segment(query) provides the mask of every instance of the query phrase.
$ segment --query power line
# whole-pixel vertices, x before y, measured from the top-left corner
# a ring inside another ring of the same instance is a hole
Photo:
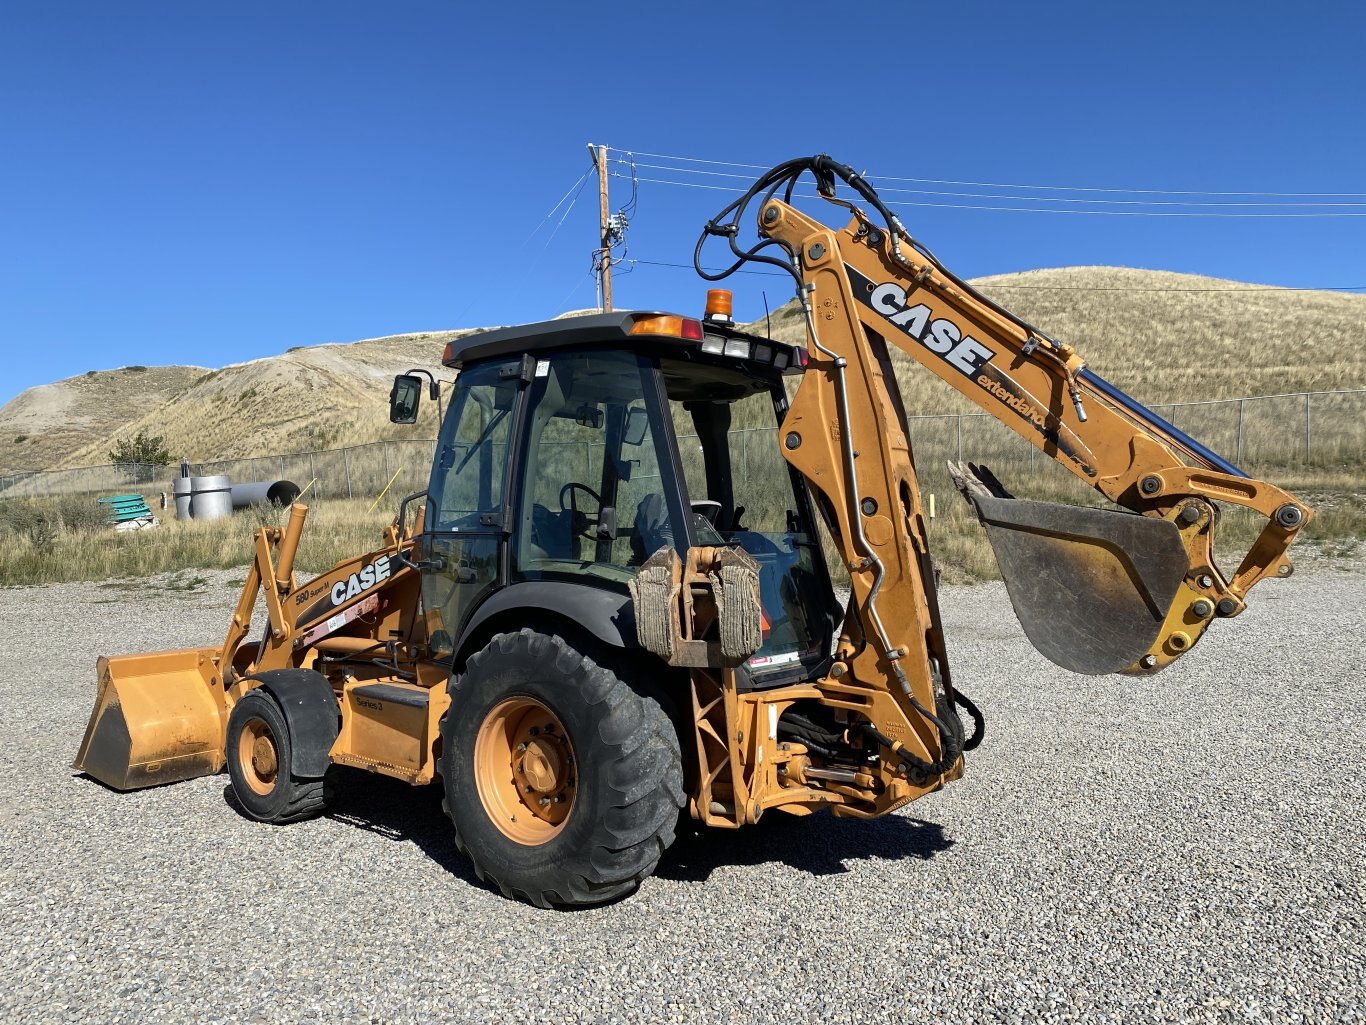
[[[695,273],[696,269],[693,265],[660,261],[655,261],[633,258],[625,261],[634,265],[643,265],[682,269]],[[735,273],[780,277],[791,280],[790,275],[776,271],[772,272],[748,269],[738,269]],[[704,269],[714,272],[722,268],[709,267]]]
[[[887,181],[978,187],[1073,192],[1120,193],[1156,195],[1211,196],[1245,196],[1283,198],[1366,198],[1366,192],[1288,192],[1172,190],[1138,188],[1065,186],[904,177],[865,174],[864,177]],[[636,156],[690,163],[765,171],[769,166],[637,151],[632,151]]]
[[[1366,291],[1366,285],[1345,286],[1239,286],[1228,288],[1194,287],[1158,287],[1059,285],[1010,284],[989,282],[978,279],[975,287],[987,289],[1004,288],[1031,290],[1064,290],[1173,293],[1185,292],[1198,293],[1243,293],[1301,291],[1334,291],[1341,292]],[[628,263],[696,271],[692,265],[672,262],[637,259],[633,258]],[[744,269],[736,272],[788,278],[789,275],[776,271],[765,271]],[[720,268],[703,268],[712,271]]]
[[[1220,202],[1177,200],[1099,199],[1054,196],[1040,197],[991,194],[925,189],[912,189],[878,186],[879,193],[889,193],[936,196],[955,198],[973,198],[1026,203],[1045,203],[1049,202],[1092,205],[1129,206],[1227,207],[1275,208],[1298,207],[1314,208],[1335,207],[1366,208],[1366,202],[1333,203],[1319,202]],[[700,175],[753,181],[753,175],[674,167],[641,162],[631,163],[632,167],[640,167],[680,174]],[[881,179],[865,176],[876,185]],[[617,160],[613,162],[625,166],[626,161]]]
[[[566,219],[576,203],[582,191],[587,179],[587,172],[578,182],[578,190],[574,195],[572,199],[552,231],[543,248],[543,252],[549,245]]]
[[[1356,212],[1325,211],[1291,212],[1156,211],[1148,210],[1113,210],[1065,209],[946,203],[929,201],[885,200],[886,206],[968,210],[1021,213],[1132,217],[1257,219],[1352,218],[1366,217],[1366,211]],[[640,177],[636,181],[665,185],[726,192],[736,196],[745,190],[725,186]],[[797,193],[803,198],[820,198],[814,193]],[[626,177],[611,171],[612,177]]]
[[[560,207],[576,190],[581,188],[592,169],[590,168],[572,185],[555,205],[548,212],[538,224],[535,229],[526,236],[528,240],[535,236]]]

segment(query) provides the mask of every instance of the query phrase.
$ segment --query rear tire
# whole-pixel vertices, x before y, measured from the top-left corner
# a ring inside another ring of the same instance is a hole
[[[451,707],[442,724],[445,807],[453,822],[457,847],[469,858],[479,878],[495,884],[503,894],[543,907],[599,904],[627,895],[653,872],[664,850],[672,843],[684,797],[681,753],[676,731],[659,704],[561,637],[527,630],[495,635],[450,683]]]
[[[324,811],[332,796],[328,778],[302,777],[294,773],[294,751],[283,713],[275,699],[261,688],[251,691],[235,704],[229,719],[226,742],[228,771],[235,797],[248,816],[258,821],[279,824],[315,817]]]

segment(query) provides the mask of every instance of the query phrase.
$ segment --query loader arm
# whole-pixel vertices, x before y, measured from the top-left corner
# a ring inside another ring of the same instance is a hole
[[[949,734],[945,703],[954,699],[907,420],[888,350],[898,348],[1118,505],[1120,510],[1088,509],[1014,500],[988,471],[956,467],[957,481],[988,530],[1021,623],[1037,648],[1066,668],[1088,673],[1157,671],[1190,650],[1214,619],[1241,613],[1249,589],[1267,575],[1287,576],[1292,568],[1285,551],[1312,515],[1308,507],[1278,487],[1252,479],[1088,370],[1073,347],[1052,340],[956,278],[919,245],[854,170],[822,156],[781,164],[708,224],[698,244],[698,273],[713,281],[752,261],[778,266],[795,277],[808,333],[810,362],[780,429],[782,452],[816,492],[852,581],[852,596],[833,672],[818,684],[826,695],[848,693],[848,709],[873,721],[881,746],[931,756],[921,773],[946,773],[962,742]],[[1234,574],[1221,574],[1212,555],[1218,502],[1244,506],[1265,515],[1268,522]],[[836,231],[790,206],[794,184],[807,171],[815,176],[819,195],[853,213],[849,226]],[[699,258],[708,237],[726,237],[737,261],[720,274],[706,271]],[[896,735],[890,717],[869,714],[883,691],[896,697],[916,738]],[[748,250],[738,246],[739,217],[756,200],[760,242]],[[872,214],[834,197],[837,178],[871,206]]]

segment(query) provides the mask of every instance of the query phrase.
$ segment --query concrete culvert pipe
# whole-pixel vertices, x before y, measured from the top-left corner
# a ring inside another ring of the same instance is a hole
[[[231,516],[233,509],[230,480],[226,475],[190,477],[190,517],[196,520],[212,520]]]
[[[236,484],[231,486],[232,509],[241,509],[256,505],[268,504],[280,508],[290,505],[297,499],[301,490],[296,484],[287,480],[270,481]]]
[[[189,520],[191,517],[190,502],[191,504],[192,477],[182,477],[173,479],[174,506],[177,520]]]

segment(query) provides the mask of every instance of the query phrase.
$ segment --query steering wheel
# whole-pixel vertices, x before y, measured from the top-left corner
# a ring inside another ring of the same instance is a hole
[[[588,515],[580,511],[574,497],[575,491],[582,490],[596,502],[600,511],[603,503],[601,496],[591,488],[584,484],[572,481],[565,484],[559,492],[559,506],[561,512],[571,511],[571,530],[575,534],[589,540],[594,540],[595,536],[588,533],[589,529],[598,525],[595,518],[591,523]]]

